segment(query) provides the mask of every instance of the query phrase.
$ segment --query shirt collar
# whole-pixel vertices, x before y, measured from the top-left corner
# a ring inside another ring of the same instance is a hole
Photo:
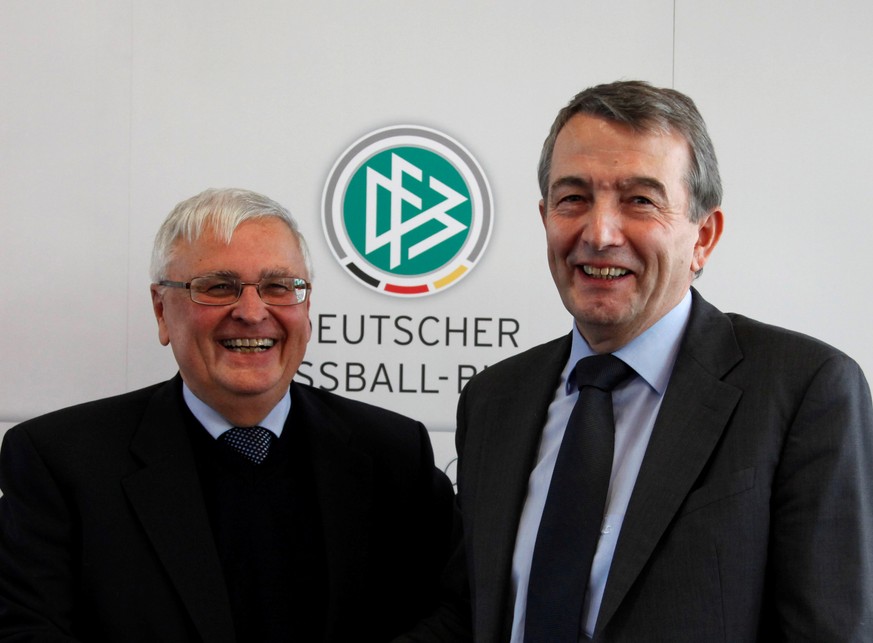
[[[191,412],[213,438],[217,439],[225,432],[234,426],[220,414],[197,397],[183,381],[183,397]],[[271,431],[276,437],[280,437],[291,408],[290,389],[270,412],[258,425]]]
[[[677,306],[672,309],[652,326],[629,343],[613,353],[634,369],[658,395],[663,395],[667,387],[675,360],[690,316],[691,306],[691,294],[690,289]],[[569,375],[579,359],[595,354],[581,334],[574,321],[573,325],[571,355],[562,374],[562,382],[568,394],[575,392],[575,387],[571,386]]]

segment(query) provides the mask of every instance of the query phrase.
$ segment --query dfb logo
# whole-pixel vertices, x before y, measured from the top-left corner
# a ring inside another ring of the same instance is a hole
[[[444,134],[425,127],[406,125],[382,129],[369,133],[351,145],[339,158],[330,173],[324,190],[322,208],[324,230],[334,256],[348,272],[368,287],[385,294],[404,297],[431,295],[456,283],[476,265],[487,245],[493,224],[493,203],[490,188],[479,164],[461,144]]]

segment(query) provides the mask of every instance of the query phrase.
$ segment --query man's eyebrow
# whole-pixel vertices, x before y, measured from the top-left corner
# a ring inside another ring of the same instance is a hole
[[[238,278],[239,275],[235,272],[228,270],[213,270],[198,276],[206,277],[229,278]]]
[[[261,270],[260,275],[260,279],[267,278],[282,277],[295,276],[293,271],[286,267],[275,267],[271,268],[266,268]]]
[[[667,191],[665,185],[660,181],[654,178],[645,176],[640,176],[636,177],[631,177],[618,182],[618,189],[625,190],[637,187],[645,187],[656,191],[661,197],[666,198],[667,196]]]
[[[293,276],[292,271],[285,267],[263,268],[259,273],[259,279],[268,278]],[[208,272],[198,276],[213,277],[235,279],[240,279],[239,273],[235,271],[221,269]]]
[[[572,188],[587,189],[591,189],[591,183],[588,179],[578,176],[570,176],[558,177],[549,187],[550,193],[554,190],[567,187]]]

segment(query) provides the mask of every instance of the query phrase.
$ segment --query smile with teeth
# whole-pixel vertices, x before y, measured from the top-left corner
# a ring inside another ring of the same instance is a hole
[[[220,341],[224,347],[237,352],[247,353],[260,352],[266,351],[274,345],[275,340],[268,338],[240,338],[236,339],[231,339]]]
[[[629,270],[623,268],[611,267],[605,267],[599,268],[585,264],[582,268],[585,274],[591,277],[601,279],[614,279],[625,275],[629,273]]]

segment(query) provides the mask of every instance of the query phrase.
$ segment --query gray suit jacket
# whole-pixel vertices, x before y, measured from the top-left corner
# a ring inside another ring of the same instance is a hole
[[[618,541],[595,631],[596,641],[618,641],[873,641],[873,415],[869,387],[857,364],[838,350],[810,338],[716,310],[694,292],[691,319],[637,480]],[[487,643],[508,641],[512,615],[511,564],[517,528],[548,407],[571,347],[569,336],[537,347],[485,370],[467,385],[458,407],[459,499],[463,515],[476,642]]]

